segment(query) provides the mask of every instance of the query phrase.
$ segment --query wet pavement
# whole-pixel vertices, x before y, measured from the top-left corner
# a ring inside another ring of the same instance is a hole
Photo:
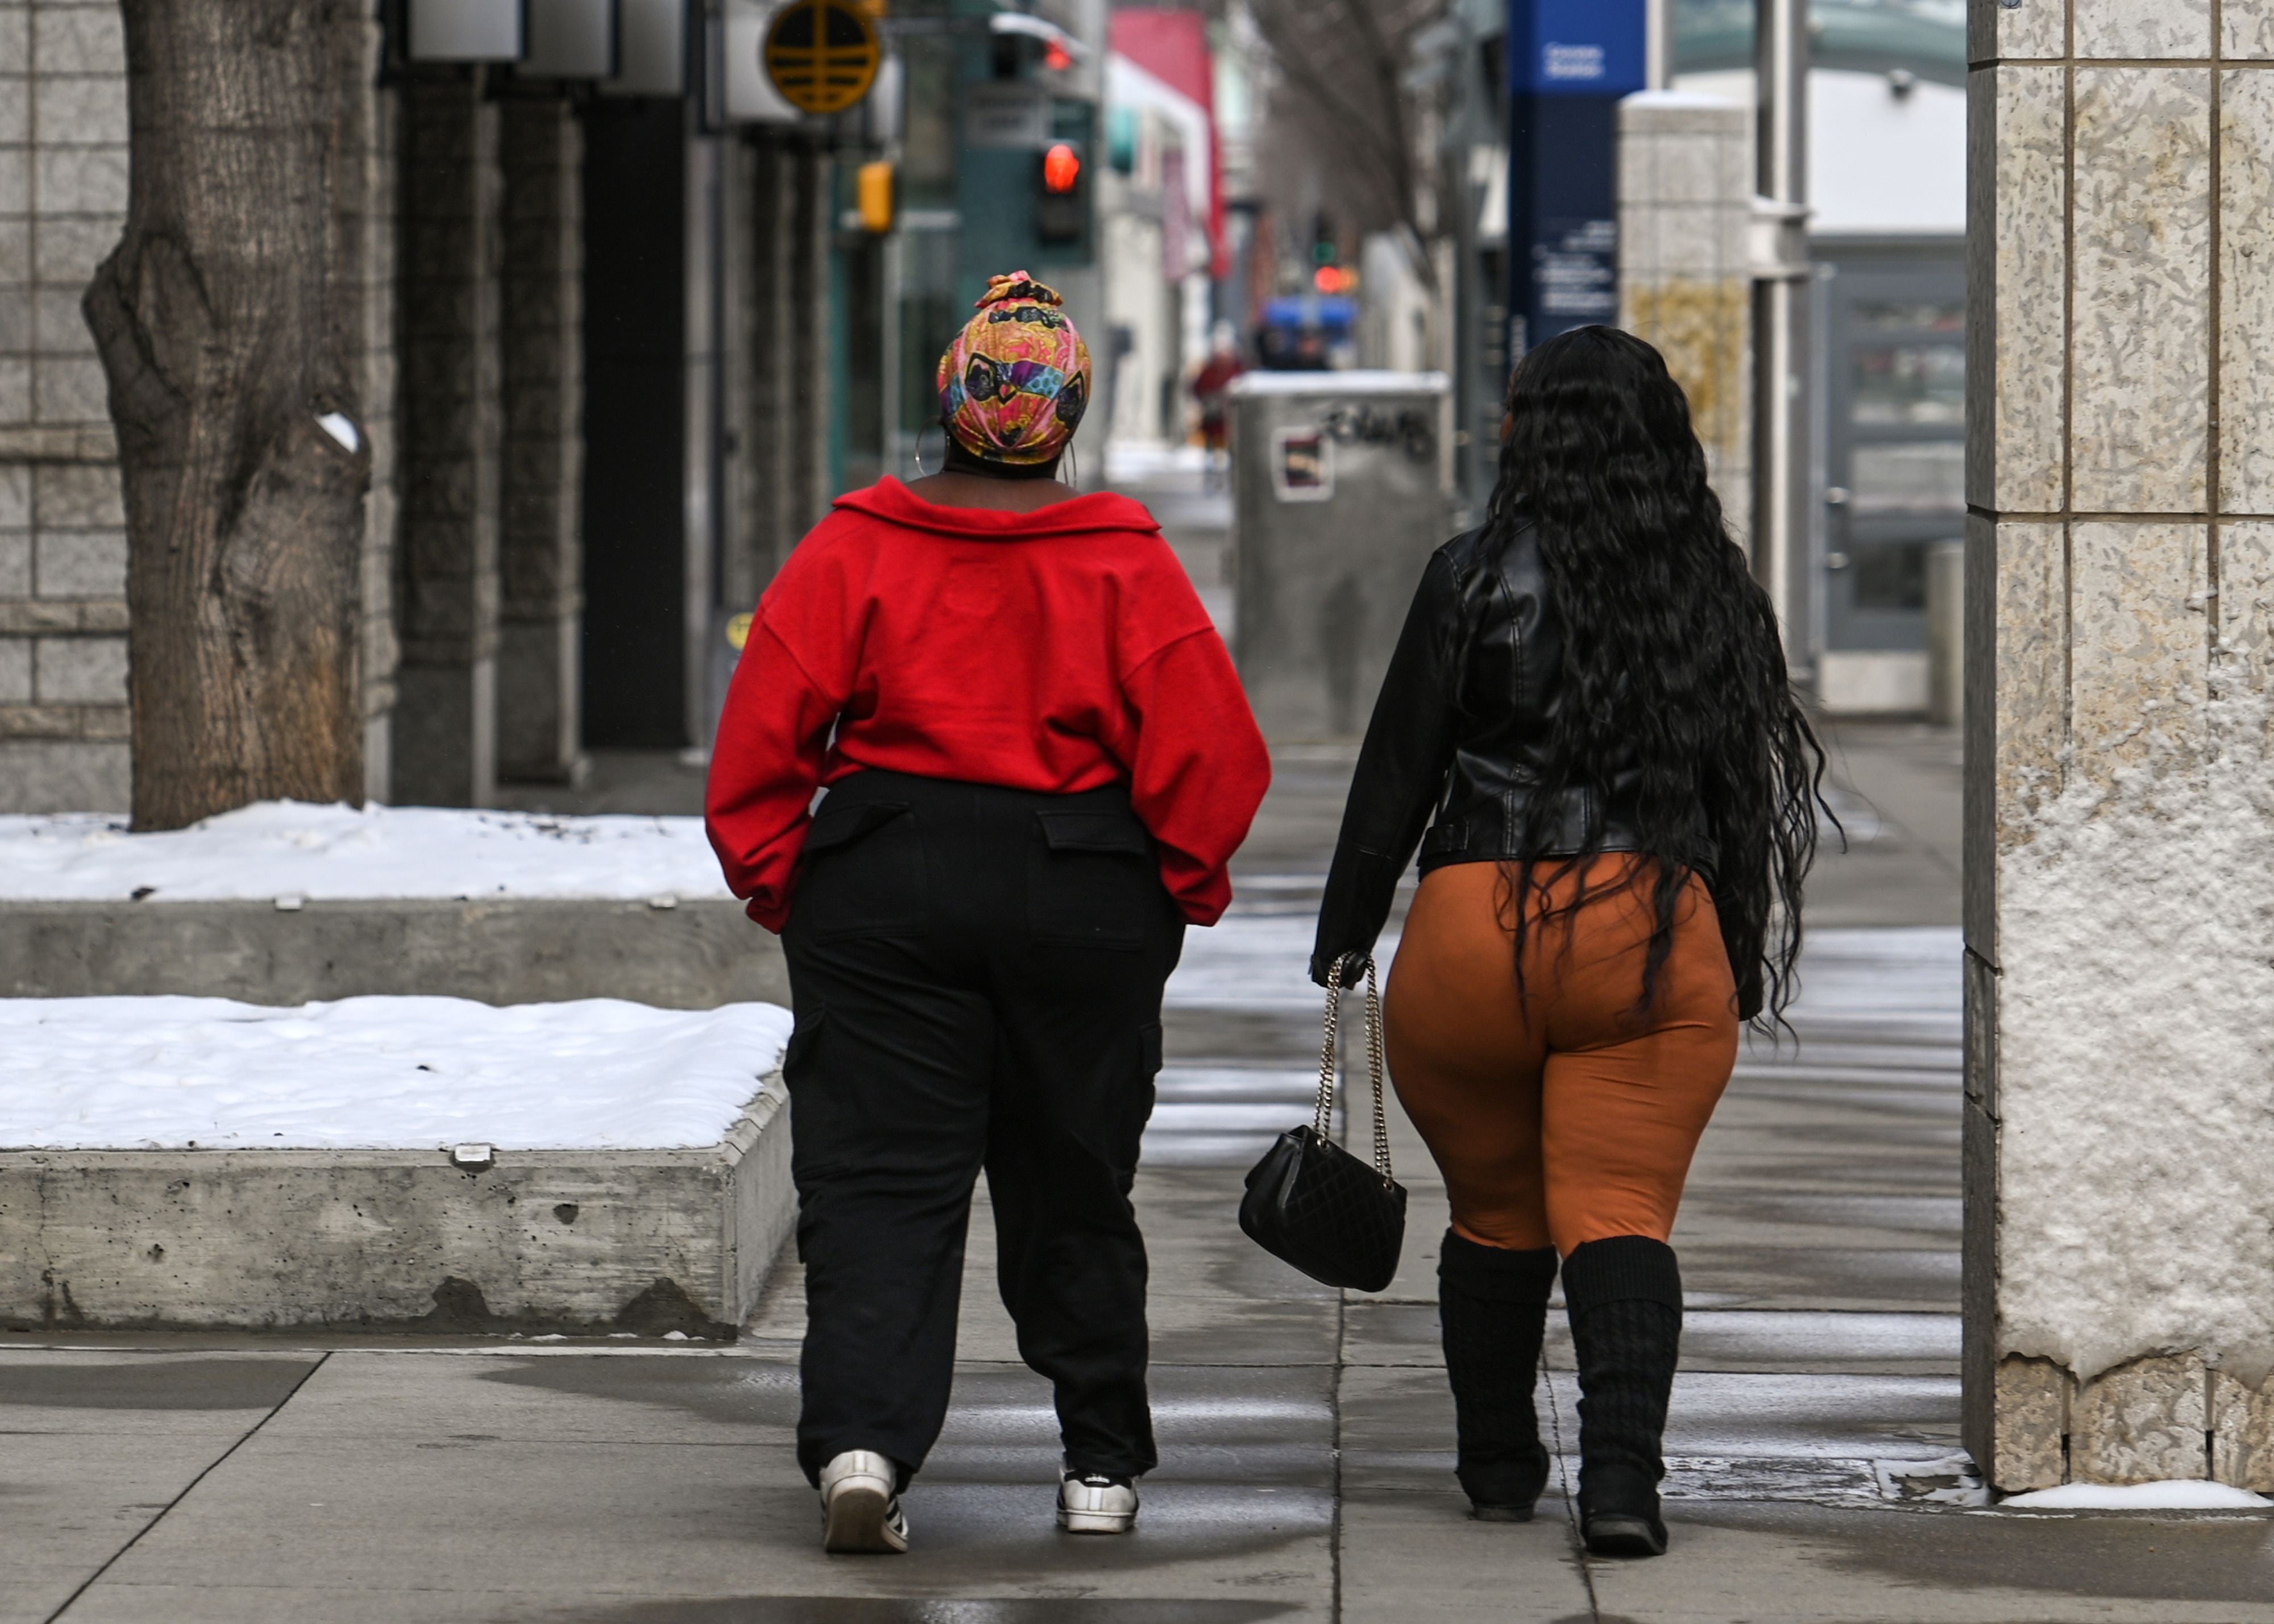
[[[1443,1194],[1410,1126],[1394,1118],[1394,1155],[1413,1199],[1404,1267],[1388,1291],[1367,1297],[1322,1289],[1253,1248],[1232,1221],[1243,1170],[1274,1134],[1309,1113],[1319,1009],[1302,964],[1352,753],[1338,746],[1282,750],[1276,788],[1237,870],[1241,899],[1223,927],[1193,933],[1169,996],[1167,1058],[1137,1192],[1153,1257],[1154,1390],[1163,1456],[1133,1538],[1073,1539],[1052,1526],[1055,1433],[1045,1387],[1019,1363],[994,1289],[983,1191],[968,1252],[955,1405],[939,1449],[907,1498],[915,1550],[902,1559],[828,1559],[791,1448],[802,1302],[793,1262],[734,1347],[186,1336],[0,1350],[0,1620],[557,1620],[563,1624],[1241,1624],[1276,1620],[1731,1624],[1744,1621],[2274,1620],[2274,1529],[2258,1515],[2039,1515],[1969,1506],[1956,1472],[1959,1212],[1955,744],[1927,730],[1882,726],[1841,733],[1840,803],[1854,847],[1827,857],[1811,900],[1811,948],[1794,1040],[1751,1048],[1701,1150],[1677,1235],[1691,1306],[1668,1442],[1672,1554],[1656,1562],[1598,1562],[1579,1553],[1562,1477],[1528,1526],[1472,1522],[1451,1477],[1451,1415],[1437,1352],[1433,1285]],[[1540,1399],[1560,1455],[1576,1440],[1569,1350],[1556,1316]],[[639,766],[615,763],[597,793],[636,798]],[[1179,544],[1205,568],[1209,538]]]

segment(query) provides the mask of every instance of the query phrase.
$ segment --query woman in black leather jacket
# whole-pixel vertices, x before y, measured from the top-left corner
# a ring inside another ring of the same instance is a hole
[[[1791,990],[1803,878],[1813,857],[1823,756],[1789,689],[1774,611],[1726,530],[1682,392],[1650,344],[1598,326],[1559,335],[1527,354],[1512,380],[1500,478],[1485,524],[1440,548],[1425,572],[1365,739],[1322,906],[1312,974],[1349,981],[1370,953],[1418,845],[1422,875],[1386,992],[1389,1060],[1398,1094],[1444,1175],[1453,1216],[1439,1264],[1441,1317],[1458,1427],[1458,1477],[1480,1518],[1526,1521],[1549,1470],[1532,1403],[1547,1299],[1560,1264],[1581,1381],[1582,1530],[1599,1554],[1660,1554],[1660,1444],[1678,1345],[1683,1296],[1669,1236],[1692,1153],[1732,1071],[1741,1022],[1775,1019]]]

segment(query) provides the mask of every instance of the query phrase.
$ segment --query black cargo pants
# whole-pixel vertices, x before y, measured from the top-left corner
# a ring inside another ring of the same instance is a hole
[[[1065,1455],[1079,1470],[1135,1475],[1156,1463],[1147,1396],[1146,1252],[1128,1196],[1161,1058],[1161,991],[1181,951],[1183,924],[1158,876],[1156,848],[1120,787],[1058,796],[871,771],[834,786],[815,817],[785,935],[797,1021],[786,1061],[808,1306],[798,1457],[809,1479],[841,1450],[881,1451],[912,1476],[938,1437],[949,1400],[966,1231],[975,1177],[984,1166],[998,1231],[998,1282],[1026,1363],[1053,1383]]]

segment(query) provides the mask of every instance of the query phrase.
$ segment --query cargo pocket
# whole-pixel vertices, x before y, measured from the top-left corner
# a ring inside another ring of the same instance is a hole
[[[1042,838],[1029,859],[1028,908],[1030,933],[1036,944],[1087,946],[1128,950],[1141,949],[1161,911],[1163,895],[1153,842],[1132,814],[1067,810],[1036,813]]]
[[[781,1063],[790,1098],[791,1157],[793,1183],[802,1192],[816,1182],[841,1171],[847,1156],[847,1131],[857,1129],[857,1113],[849,1109],[841,1086],[834,1089],[816,1064],[829,1020],[826,1011],[799,1011]]]
[[[809,1075],[816,1048],[827,1019],[826,1011],[817,1011],[796,1019],[783,1054],[781,1068],[786,1084],[794,1087]]]
[[[905,803],[874,801],[840,803],[825,799],[809,830],[801,858],[802,868],[792,906],[794,925],[816,942],[868,936],[907,936],[922,934],[925,865],[915,815]]]

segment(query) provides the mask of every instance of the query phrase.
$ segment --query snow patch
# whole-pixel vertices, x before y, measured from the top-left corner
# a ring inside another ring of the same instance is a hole
[[[345,450],[351,454],[359,449],[360,435],[354,423],[343,414],[334,411],[320,415],[317,419],[319,426]]]
[[[1928,1461],[1886,1460],[1872,1462],[1872,1470],[1881,1498],[1901,1503],[1924,1503],[1979,1507],[1991,1503],[1991,1494],[1969,1456],[1959,1454]]]
[[[2204,1479],[2161,1481],[2124,1485],[2075,1483],[2008,1496],[2000,1502],[2004,1507],[2021,1509],[2110,1510],[2170,1509],[2196,1510],[2268,1508],[2274,1501],[2244,1489]]]
[[[2195,696],[2150,710],[2130,747],[2141,755],[2103,784],[2072,770],[2068,785],[2037,805],[2030,840],[2000,859],[2001,1013],[1999,1062],[2000,1274],[2003,1351],[2050,1357],[2085,1380],[2136,1357],[2200,1350],[2208,1361],[2255,1385],[2274,1362],[2274,781],[2266,756],[2267,703],[2254,695],[2206,701]]]
[[[500,1007],[456,998],[366,996],[282,1009],[210,998],[154,996],[0,1000],[0,1053],[8,1056],[9,1086],[0,1090],[0,1149],[227,1149],[441,1148],[475,1139],[504,1150],[698,1147],[719,1143],[779,1064],[793,1023],[787,1009],[753,1002],[700,1011],[666,1011],[614,999]]]
[[[223,814],[180,831],[134,835],[123,818],[106,815],[0,816],[0,900],[145,900],[576,898],[631,900],[729,896],[699,818],[689,816],[557,816],[497,811],[269,801]]]

